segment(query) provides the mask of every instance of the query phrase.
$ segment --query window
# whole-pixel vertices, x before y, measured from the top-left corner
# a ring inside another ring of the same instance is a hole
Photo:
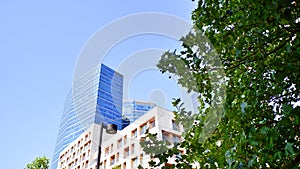
[[[109,147],[105,148],[105,155],[106,157],[109,153]]]
[[[86,149],[90,146],[90,142],[88,142],[84,144],[84,150],[88,150]]]
[[[168,141],[166,142],[172,143],[172,141],[171,134],[165,131],[162,131],[162,137],[163,141]]]
[[[149,126],[150,129],[155,127],[155,120],[151,120],[153,121],[150,121]]]
[[[131,147],[131,154],[134,154],[135,151],[134,150],[135,146],[134,148],[134,144],[132,144]]]
[[[147,124],[143,124],[140,128],[140,135],[145,134],[145,133],[147,129]]]
[[[118,140],[117,143],[117,148],[120,148],[122,145],[122,138]]]
[[[131,137],[133,138],[137,138],[137,129],[136,129],[132,131],[132,133]]]
[[[140,163],[143,167],[145,163],[144,162],[143,158],[143,154],[140,154]]]
[[[132,158],[132,169],[137,169],[139,165],[139,159],[138,158],[134,158],[133,160]]]
[[[172,120],[172,129],[178,131],[179,131],[179,125],[174,122],[176,121]]]
[[[87,168],[89,164],[89,163],[88,159],[85,163],[85,168]]]
[[[124,138],[124,145],[128,144],[127,143],[127,135],[125,135]]]
[[[113,150],[113,145],[112,143],[110,147],[112,148],[110,148],[110,152],[114,151]]]
[[[116,156],[116,163],[119,162],[119,153],[117,153]]]
[[[115,155],[114,155],[110,157],[110,165],[114,165],[116,161],[115,160]]]
[[[124,149],[124,158],[128,157],[129,155],[129,147],[128,147]]]
[[[181,141],[180,136],[174,135],[173,136],[173,143],[179,143]]]
[[[106,169],[106,160],[104,160],[103,169]]]
[[[85,160],[86,156],[86,153],[83,153],[82,158],[82,160]]]
[[[86,142],[89,136],[87,133],[85,136],[85,140]]]

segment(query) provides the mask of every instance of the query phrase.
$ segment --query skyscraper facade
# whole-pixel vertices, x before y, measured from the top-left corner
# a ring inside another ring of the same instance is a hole
[[[91,125],[103,123],[105,125],[109,123],[117,125],[120,131],[122,128],[122,108],[123,86],[123,75],[117,72],[103,64],[93,69],[85,74],[74,83],[66,99],[65,105],[59,130],[51,166],[51,169],[56,169],[59,155],[60,152],[65,148],[81,134],[88,129]]]
[[[140,101],[133,100],[131,101],[127,101],[123,102],[123,116],[129,119],[130,123],[132,123],[138,119],[140,117],[146,113],[154,107],[156,106],[155,104],[150,102]]]

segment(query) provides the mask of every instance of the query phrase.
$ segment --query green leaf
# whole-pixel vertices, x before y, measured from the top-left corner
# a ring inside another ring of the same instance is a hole
[[[287,53],[291,53],[291,47],[290,42],[287,42],[286,45],[286,49]]]
[[[295,155],[295,153],[293,147],[293,143],[291,143],[287,142],[285,148],[285,153],[288,157],[290,155]]]
[[[269,130],[269,128],[265,126],[261,128],[260,131],[262,134],[266,135]]]

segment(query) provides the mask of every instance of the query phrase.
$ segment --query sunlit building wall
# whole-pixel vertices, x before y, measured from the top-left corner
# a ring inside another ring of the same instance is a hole
[[[162,140],[170,143],[170,147],[173,144],[182,140],[181,136],[183,129],[182,125],[177,125],[174,121],[174,116],[172,112],[159,107],[155,107],[122,130],[119,130],[116,134],[112,135],[106,134],[103,128],[103,135],[101,147],[100,169],[110,169],[117,166],[121,167],[121,169],[136,169],[140,165],[145,168],[151,168],[148,163],[151,159],[149,155],[144,152],[139,142],[146,138],[146,129],[151,133],[157,133],[157,140]],[[94,124],[83,133],[75,140],[66,147],[59,155],[57,169],[95,169],[97,164],[99,140],[100,138],[100,125]],[[166,165],[175,164],[175,159],[170,157],[168,163],[162,165]],[[158,148],[157,153],[161,152]],[[181,153],[185,153],[183,149]],[[157,168],[163,167],[161,166]]]
[[[148,162],[151,161],[150,155],[145,153],[142,148],[140,144],[142,140],[146,139],[146,133],[147,129],[150,133],[157,133],[157,140],[162,140],[170,143],[170,146],[175,143],[181,141],[182,139],[181,135],[184,129],[183,129],[182,125],[177,125],[174,120],[174,114],[170,111],[163,108],[158,107],[154,107],[125,128],[117,133],[118,134],[114,135],[102,142],[102,150],[100,164],[100,169],[110,169],[117,166],[121,167],[121,169],[136,169],[139,165],[145,168],[154,168],[149,166]],[[175,164],[175,159],[170,157],[168,163],[162,165],[166,165]],[[157,153],[163,153],[158,148]],[[161,166],[156,168],[161,168]],[[184,153],[184,150],[181,151]]]

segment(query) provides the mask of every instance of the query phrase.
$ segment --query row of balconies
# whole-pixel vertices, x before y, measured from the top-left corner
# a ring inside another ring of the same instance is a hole
[[[77,150],[77,154],[81,153],[79,152],[82,151],[83,148],[86,149],[90,147],[91,141],[90,136],[91,138],[91,132],[89,132],[89,133],[85,135],[85,137],[80,139],[77,143],[76,145],[76,143],[64,153],[60,156],[60,159],[67,157],[65,156],[69,156],[73,155],[70,153],[74,153],[73,154],[75,153],[73,152]]]
[[[91,151],[89,147],[85,147],[87,148],[81,149],[80,153],[81,153],[83,154],[75,155],[75,151],[74,153],[72,157],[73,158],[69,157],[65,158],[67,159],[61,159],[59,160],[60,168],[64,168],[64,167],[68,166],[68,167],[72,165],[72,166],[78,164],[76,163],[80,163],[86,160],[87,160],[90,155]]]

